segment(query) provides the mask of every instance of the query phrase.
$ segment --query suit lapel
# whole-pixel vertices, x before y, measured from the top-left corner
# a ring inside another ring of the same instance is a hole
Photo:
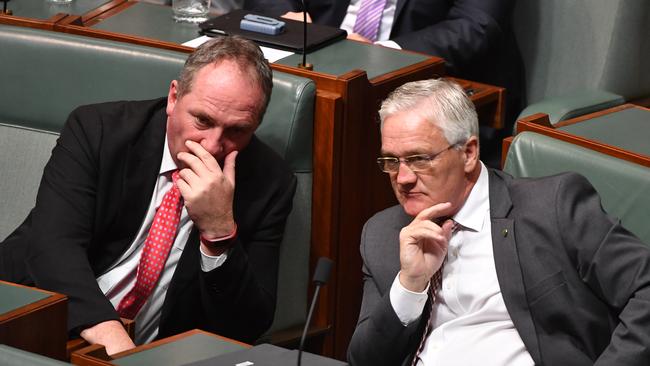
[[[133,233],[137,232],[150,203],[154,186],[159,174],[166,129],[164,124],[165,120],[162,116],[154,116],[155,121],[150,125],[141,138],[129,147],[125,159],[126,163],[122,181],[123,191],[121,206],[121,216],[119,220],[123,226],[123,232]]]
[[[514,219],[510,218],[509,214],[512,208],[512,203],[505,182],[494,171],[490,171],[489,180],[491,223],[494,257],[498,280],[506,307],[510,316],[528,351],[536,364],[541,364],[541,360],[537,336],[526,298],[522,272],[515,239]]]
[[[408,0],[397,0],[395,13],[393,22],[393,26],[396,22],[397,24],[397,20],[401,14],[401,13],[404,8],[404,7]]]
[[[165,117],[164,108],[162,111],[154,115],[151,121],[134,142],[124,148],[125,150],[120,156],[123,160],[121,169],[116,171],[115,176],[108,177],[109,181],[103,183],[109,186],[107,206],[101,211],[111,213],[106,215],[107,220],[103,221],[98,230],[98,237],[104,242],[101,255],[93,256],[93,265],[97,273],[102,273],[124,253],[133,240],[137,233],[148,208],[160,165],[165,134]]]

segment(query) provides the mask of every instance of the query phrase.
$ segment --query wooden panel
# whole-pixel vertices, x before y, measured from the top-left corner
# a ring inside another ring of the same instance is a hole
[[[238,345],[245,348],[250,348],[250,345],[234,340],[197,329],[195,329],[180,334],[155,341],[145,345],[142,345],[130,350],[118,353],[112,356],[107,355],[105,349],[102,345],[92,345],[81,349],[72,353],[71,362],[76,365],[85,366],[113,366],[117,365],[112,361],[122,358],[155,348],[167,344],[179,341],[192,336],[199,334],[215,338],[217,340]]]
[[[67,298],[63,295],[6,282],[0,281],[4,285],[36,291],[48,295],[43,299],[20,307],[0,315],[0,343],[63,361],[66,357],[67,323]]]

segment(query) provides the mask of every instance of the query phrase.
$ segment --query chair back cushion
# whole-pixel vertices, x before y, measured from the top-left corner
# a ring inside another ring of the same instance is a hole
[[[309,277],[309,260],[311,237],[312,168],[313,123],[315,88],[314,82],[308,79],[280,72],[274,72],[274,83],[272,96],[266,113],[256,135],[270,146],[284,158],[293,170],[298,182],[291,212],[288,217],[280,252],[276,313],[270,332],[302,324],[306,317],[308,283]]]
[[[0,122],[7,122],[33,128],[59,132],[70,112],[77,106],[108,101],[151,99],[167,95],[171,80],[176,79],[188,55],[183,53],[125,43],[44,30],[4,25],[0,25],[0,73],[3,87],[0,88]]]
[[[650,60],[650,22],[650,2],[646,0],[589,0],[577,1],[555,0],[526,0],[516,2],[513,24],[524,63],[528,103],[535,103],[550,96],[556,96],[579,91],[600,89],[615,93],[629,99],[650,94],[650,75],[647,71]]]
[[[537,177],[551,175],[572,170],[586,177],[598,192],[601,198],[603,207],[608,213],[621,219],[623,226],[638,236],[641,240],[650,245],[650,210],[650,169],[646,167],[607,155],[573,144],[543,135],[531,132],[524,132],[519,134],[514,138],[507,155],[504,170],[516,177]]]

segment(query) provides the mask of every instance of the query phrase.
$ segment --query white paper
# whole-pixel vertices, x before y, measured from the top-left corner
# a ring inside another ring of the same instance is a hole
[[[293,52],[275,49],[267,47],[261,47],[261,49],[266,59],[271,63],[275,62],[283,58],[293,55]],[[182,44],[181,45],[195,48],[208,41],[213,38],[206,36],[202,36],[195,39],[193,39]]]

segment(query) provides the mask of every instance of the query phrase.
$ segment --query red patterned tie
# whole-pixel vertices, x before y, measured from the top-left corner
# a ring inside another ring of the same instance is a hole
[[[445,256],[445,259],[437,272],[433,276],[430,281],[428,295],[429,301],[424,313],[429,315],[426,321],[425,328],[416,353],[411,363],[411,366],[415,366],[420,359],[420,355],[424,348],[426,340],[432,331],[433,329],[431,325],[436,297],[438,291],[442,286],[442,281],[444,266],[447,259]],[[456,233],[460,229],[460,225],[454,221],[452,229],[451,228],[452,235]]]
[[[129,293],[123,298],[117,308],[119,315],[125,318],[134,319],[151,294],[159,278],[168,256],[172,245],[174,243],[182,209],[182,199],[176,183],[178,178],[178,170],[172,173],[173,186],[164,196],[160,206],[158,207],[144,245],[137,271],[136,283]]]

